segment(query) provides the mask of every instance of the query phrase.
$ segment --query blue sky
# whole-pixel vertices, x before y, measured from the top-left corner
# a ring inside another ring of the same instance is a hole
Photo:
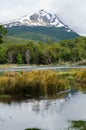
[[[79,33],[84,35],[85,34],[86,36],[86,0],[0,0],[0,23],[12,20],[23,16],[29,14],[31,14],[41,9],[45,9],[44,10],[49,12],[52,13],[56,13],[64,23],[68,25],[70,28]]]

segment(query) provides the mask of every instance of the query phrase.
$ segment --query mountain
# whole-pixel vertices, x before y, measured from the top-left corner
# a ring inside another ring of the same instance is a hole
[[[39,10],[39,11],[31,15],[27,15],[20,18],[11,22],[9,22],[5,24],[7,27],[18,26],[24,25],[29,26],[42,26],[53,27],[51,26],[58,27],[63,27],[67,28],[67,26],[63,23],[62,22],[56,14],[52,14],[48,13],[47,12],[43,10]]]
[[[30,15],[27,15],[20,18],[7,23],[2,24],[9,29],[9,34],[7,35],[18,37],[27,38],[32,40],[45,41],[58,41],[66,39],[70,39],[80,36],[77,33],[72,30],[66,25],[62,22],[56,14],[52,14],[47,12],[43,10],[39,10],[39,11]]]

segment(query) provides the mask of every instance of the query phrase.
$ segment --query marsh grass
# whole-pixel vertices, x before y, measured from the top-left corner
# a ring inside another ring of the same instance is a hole
[[[61,91],[68,89],[68,83],[66,79],[62,77],[63,78],[59,78],[59,76],[57,72],[50,70],[36,70],[38,71],[22,72],[8,72],[4,74],[4,75],[0,77],[0,91],[1,95],[2,93],[10,95],[22,95],[37,96],[37,97],[40,96],[47,96],[54,95]]]
[[[78,83],[85,84],[86,86],[86,69],[81,69],[83,70],[78,71],[76,75],[76,79]]]

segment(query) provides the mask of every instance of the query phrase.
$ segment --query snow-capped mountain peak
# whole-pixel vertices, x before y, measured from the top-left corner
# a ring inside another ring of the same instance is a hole
[[[43,10],[39,10],[39,11],[34,13],[30,15],[26,15],[18,19],[8,23],[3,24],[8,27],[17,26],[25,25],[28,26],[44,26],[53,27],[51,26],[58,27],[63,27],[67,28],[67,27],[59,18],[56,14],[52,14],[47,12],[42,9]]]
[[[28,25],[41,26],[53,26],[60,27],[64,26],[64,25],[55,14],[51,15],[53,14],[48,13],[42,9],[43,10],[38,10],[40,11],[36,12],[33,14],[29,16],[27,15],[26,17],[22,17],[20,20],[21,22],[25,24],[25,21]]]

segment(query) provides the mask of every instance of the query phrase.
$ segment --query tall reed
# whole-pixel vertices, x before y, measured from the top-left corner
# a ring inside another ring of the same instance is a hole
[[[37,96],[47,96],[54,95],[61,91],[68,89],[68,85],[67,80],[58,76],[57,72],[50,70],[36,70],[38,71],[24,72],[19,72],[21,73],[15,72],[10,72],[6,73],[2,76],[0,78],[0,93],[3,93],[13,95],[22,95],[35,96],[39,97]]]

